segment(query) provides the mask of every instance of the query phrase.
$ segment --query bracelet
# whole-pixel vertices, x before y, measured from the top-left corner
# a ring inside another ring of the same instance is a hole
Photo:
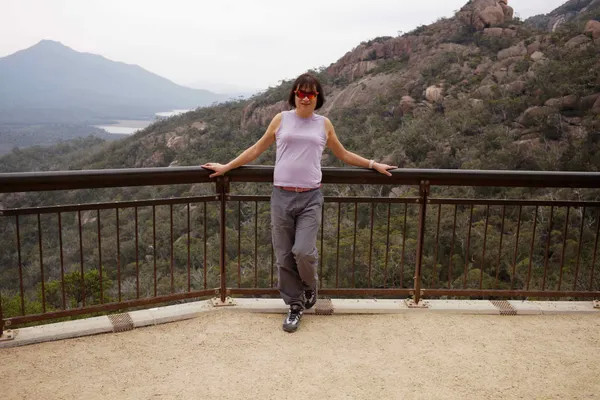
[[[369,165],[369,169],[372,169],[375,161],[374,160],[370,160]]]

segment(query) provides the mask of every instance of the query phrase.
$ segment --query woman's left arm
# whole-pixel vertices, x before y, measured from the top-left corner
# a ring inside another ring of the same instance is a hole
[[[392,174],[387,170],[396,169],[399,167],[379,163],[364,158],[356,154],[345,149],[337,137],[332,123],[326,117],[325,124],[327,135],[327,147],[331,149],[335,156],[347,164],[355,166],[374,169],[379,172],[388,176]]]

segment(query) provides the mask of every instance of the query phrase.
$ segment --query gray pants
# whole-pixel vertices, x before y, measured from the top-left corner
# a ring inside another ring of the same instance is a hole
[[[311,191],[299,193],[287,191],[274,186],[271,198],[271,214],[272,236],[273,245],[278,273],[278,289],[286,305],[298,305],[304,308],[306,290],[317,289],[318,276],[317,274],[318,254],[316,246],[316,240],[322,217],[321,212],[324,200],[321,191],[317,189]]]

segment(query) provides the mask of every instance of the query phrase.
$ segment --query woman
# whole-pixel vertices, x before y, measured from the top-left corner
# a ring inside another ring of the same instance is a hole
[[[216,177],[256,159],[272,144],[276,142],[276,160],[274,172],[274,185],[271,202],[272,237],[278,273],[278,288],[284,301],[290,308],[282,327],[289,333],[297,330],[304,310],[313,307],[317,298],[317,264],[318,258],[316,242],[324,199],[321,192],[321,158],[325,146],[329,147],[334,155],[349,165],[372,168],[383,174],[391,176],[390,170],[398,167],[378,163],[364,158],[345,149],[338,139],[333,126],[328,118],[318,115],[314,111],[321,108],[325,100],[321,84],[315,77],[309,74],[303,74],[296,79],[289,94],[288,102],[292,110],[282,112],[275,116],[261,139],[228,164],[208,163],[201,166],[216,171],[209,177]]]

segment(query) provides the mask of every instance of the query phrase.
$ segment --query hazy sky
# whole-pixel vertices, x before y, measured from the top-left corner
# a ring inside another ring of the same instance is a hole
[[[396,36],[399,31],[407,32],[422,24],[428,24],[441,17],[449,17],[468,0],[328,0],[297,2],[276,0],[160,0],[0,0],[0,57],[31,46],[43,39],[58,41],[78,51],[100,54],[112,60],[135,64],[180,84],[189,84],[199,80],[260,89],[276,85],[283,79],[291,79],[308,69],[331,64],[363,41],[380,36]],[[508,0],[521,18],[552,11],[567,0]]]

